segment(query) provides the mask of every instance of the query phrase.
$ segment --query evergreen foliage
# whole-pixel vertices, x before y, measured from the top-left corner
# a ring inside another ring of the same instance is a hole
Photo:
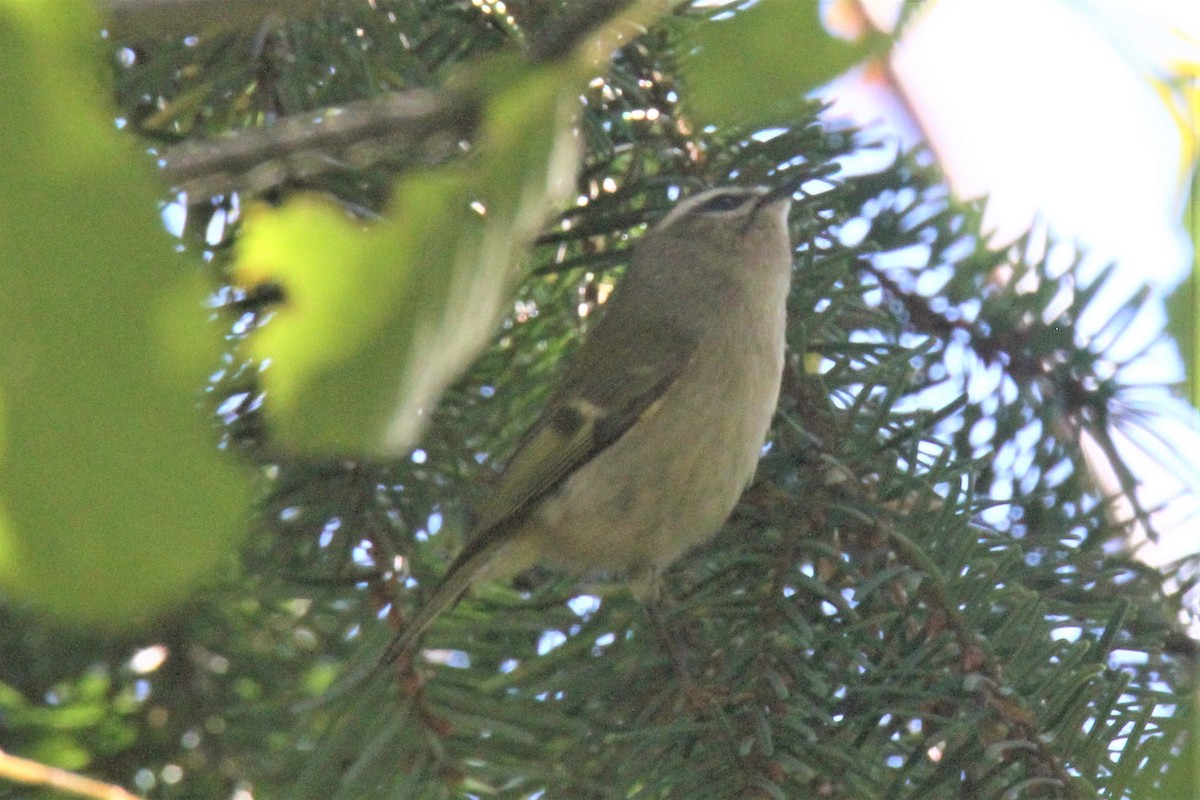
[[[1099,285],[1076,287],[1033,237],[995,249],[979,233],[980,207],[953,202],[926,152],[902,154],[867,172],[861,134],[820,123],[818,103],[798,107],[788,125],[767,131],[691,129],[671,25],[652,29],[625,47],[583,97],[580,205],[564,212],[539,243],[513,313],[496,341],[440,403],[416,453],[396,462],[291,459],[275,450],[261,422],[254,366],[230,360],[209,390],[219,397],[227,446],[264,468],[264,496],[240,563],[225,583],[131,639],[61,633],[15,609],[2,609],[0,651],[29,656],[0,662],[0,724],[6,749],[57,761],[159,798],[732,798],[1149,798],[1184,741],[1178,716],[1192,677],[1193,645],[1181,634],[1183,585],[1140,564],[1124,546],[1132,521],[1120,518],[1087,471],[1080,439],[1088,435],[1108,450],[1130,387],[1072,325]],[[648,613],[618,582],[535,571],[514,585],[481,586],[431,629],[415,671],[379,666],[377,658],[461,545],[473,507],[546,397],[599,300],[619,275],[628,245],[680,195],[717,183],[775,184],[806,176],[790,222],[797,253],[783,398],[757,478],[720,536],[667,572],[661,606]],[[167,144],[403,88],[440,85],[449,66],[473,54],[516,45],[504,24],[465,4],[375,1],[243,33],[138,43],[134,67],[118,67],[117,94],[135,131]],[[271,197],[320,188],[364,215],[384,203],[390,177],[430,155],[407,152],[278,186]],[[211,251],[219,283],[229,241],[219,224],[236,206],[225,198],[191,210],[185,242]],[[232,321],[231,340],[269,319],[272,299],[221,286],[214,296]],[[567,4],[530,0],[508,4],[527,30],[538,30]],[[127,658],[145,643],[166,644],[171,658],[150,674],[135,674]]]

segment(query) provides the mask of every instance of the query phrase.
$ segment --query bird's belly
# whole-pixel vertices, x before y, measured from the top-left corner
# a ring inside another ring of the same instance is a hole
[[[615,572],[636,574],[665,567],[691,548],[710,539],[724,523],[754,473],[777,398],[778,387],[767,393],[749,383],[763,372],[752,372],[747,364],[696,364],[687,381],[702,385],[708,392],[684,385],[673,387],[662,399],[661,408],[638,422],[628,433],[569,478],[541,508],[535,535],[542,538],[537,549],[550,561],[575,572]],[[729,386],[723,397],[712,397],[712,386]]]

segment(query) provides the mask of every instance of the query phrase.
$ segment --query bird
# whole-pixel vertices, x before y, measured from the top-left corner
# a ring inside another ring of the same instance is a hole
[[[384,654],[383,664],[411,657],[428,627],[475,583],[514,575],[541,562],[574,574],[621,574],[635,581],[650,581],[687,551],[714,538],[754,476],[778,399],[785,356],[786,307],[792,271],[792,252],[787,220],[793,193],[792,187],[722,186],[685,197],[634,244],[626,272],[563,374],[562,383],[516,448],[476,516],[463,549]]]

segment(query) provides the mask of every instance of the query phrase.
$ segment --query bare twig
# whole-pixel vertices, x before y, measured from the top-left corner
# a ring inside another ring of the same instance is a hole
[[[478,98],[465,91],[416,89],[392,93],[329,110],[292,115],[264,128],[244,130],[162,149],[159,160],[167,180],[194,204],[232,191],[261,192],[289,180],[302,179],[338,169],[363,168],[400,154],[426,161],[436,161],[450,154],[456,144],[472,134],[482,112]],[[204,20],[221,15],[221,24],[236,24],[240,19],[260,22],[268,12],[292,15],[316,8],[323,0],[291,0],[280,7],[264,0],[238,0],[247,10],[227,15],[228,0],[106,0],[118,30],[182,30],[185,11],[191,9]],[[587,0],[546,25],[532,38],[528,56],[534,62],[564,57],[590,35],[633,4],[635,0]],[[643,10],[632,16],[651,18],[661,13],[660,2],[642,1]],[[188,30],[199,27],[188,21]]]
[[[32,786],[48,787],[64,793],[96,800],[141,800],[118,785],[106,783],[35,761],[11,755],[0,749],[0,778]]]
[[[161,154],[162,171],[173,186],[186,193],[190,202],[198,202],[235,190],[259,192],[290,178],[302,178],[336,169],[368,166],[391,154],[416,152],[422,159],[431,160],[447,155],[458,141],[470,135],[478,120],[479,104],[464,92],[410,90],[392,93],[319,112],[309,112],[284,118],[269,127],[247,130],[167,148]]]

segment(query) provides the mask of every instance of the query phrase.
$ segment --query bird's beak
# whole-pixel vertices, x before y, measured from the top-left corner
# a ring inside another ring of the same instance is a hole
[[[809,176],[798,174],[791,177],[791,178],[772,188],[766,193],[760,197],[756,204],[757,207],[769,205],[785,197],[791,199],[800,186]]]
[[[790,203],[795,192],[804,179],[799,175],[771,189],[758,198],[747,222],[747,230],[752,224],[760,210],[766,207],[780,205],[786,208]],[[786,204],[782,203],[786,199]]]

